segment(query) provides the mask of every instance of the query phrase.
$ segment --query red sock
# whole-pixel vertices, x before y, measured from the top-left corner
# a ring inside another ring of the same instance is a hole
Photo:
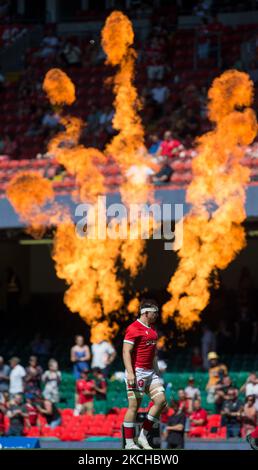
[[[258,425],[255,430],[251,433],[251,437],[255,439],[258,439]]]
[[[123,423],[124,429],[124,435],[125,439],[133,439],[135,436],[135,428],[133,423]]]

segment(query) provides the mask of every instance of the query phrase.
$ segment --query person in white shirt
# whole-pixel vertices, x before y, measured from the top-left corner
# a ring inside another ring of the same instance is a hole
[[[252,372],[247,379],[244,385],[240,388],[240,392],[244,392],[246,397],[250,396],[251,395],[255,396],[255,407],[258,412],[258,378],[256,372]]]
[[[188,380],[188,384],[184,389],[186,396],[187,399],[191,400],[191,410],[193,401],[197,399],[201,399],[201,396],[200,391],[195,385],[193,376],[190,376]]]
[[[104,376],[107,377],[109,372],[110,367],[116,356],[116,352],[113,346],[107,341],[104,340],[97,343],[93,343],[91,348],[92,352],[92,359],[91,368],[100,368]]]
[[[25,392],[24,391],[24,378],[26,374],[26,372],[24,368],[20,365],[20,360],[18,357],[14,357],[10,359],[10,364],[11,370],[9,378],[10,379],[9,384],[9,392],[11,396],[12,397],[17,394]]]

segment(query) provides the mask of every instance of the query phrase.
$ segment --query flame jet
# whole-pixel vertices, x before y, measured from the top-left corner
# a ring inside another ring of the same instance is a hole
[[[183,238],[183,247],[178,251],[179,261],[177,269],[172,277],[167,289],[172,298],[163,307],[163,320],[167,321],[169,317],[174,317],[178,326],[183,329],[188,329],[196,322],[200,321],[200,314],[209,303],[210,293],[211,275],[218,270],[225,269],[245,245],[245,233],[242,224],[246,217],[245,210],[245,190],[249,180],[250,170],[242,165],[241,161],[245,153],[245,149],[254,139],[257,133],[257,125],[255,113],[250,107],[253,101],[253,84],[247,74],[234,70],[228,70],[219,77],[215,79],[208,93],[208,112],[209,118],[214,124],[214,129],[200,137],[197,141],[197,155],[192,162],[193,178],[186,192],[186,201],[191,204],[191,209],[184,219]]]
[[[118,68],[112,80],[108,79],[107,83],[112,83],[115,96],[114,103],[115,112],[113,120],[113,126],[118,132],[105,149],[106,153],[111,154],[119,166],[123,177],[123,181],[120,187],[121,199],[129,208],[129,204],[145,204],[153,198],[153,190],[147,179],[145,171],[147,153],[144,144],[144,131],[138,111],[141,107],[136,88],[133,84],[135,73],[135,62],[137,55],[132,46],[134,41],[134,34],[132,24],[126,15],[118,11],[114,11],[107,19],[102,30],[102,46],[107,56],[106,63]],[[121,246],[121,256],[125,268],[129,270],[132,277],[136,276],[140,268],[144,267],[146,263],[145,246],[145,241],[138,236],[142,226],[142,231],[147,239],[154,228],[154,220],[150,217],[147,222],[136,217],[137,218],[128,225],[128,237]],[[128,169],[133,166],[137,167],[137,179],[129,176]]]

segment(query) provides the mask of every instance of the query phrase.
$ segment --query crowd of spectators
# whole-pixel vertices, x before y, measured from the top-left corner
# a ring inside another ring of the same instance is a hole
[[[246,381],[240,389],[233,383],[226,366],[219,361],[218,355],[214,352],[209,352],[209,378],[206,388],[207,395],[206,398],[207,403],[214,403],[214,410],[217,420],[216,426],[226,428],[226,434],[227,438],[237,438],[244,437],[251,432],[255,430],[258,422],[258,378],[256,372],[251,372]],[[166,441],[169,448],[184,448],[184,436],[187,434],[192,437],[203,437],[208,423],[208,412],[202,404],[201,397],[201,391],[195,384],[194,377],[190,376],[186,387],[172,393],[172,401],[164,412],[161,418],[163,437]]]
[[[7,362],[0,356],[0,435],[3,435],[5,428],[5,414],[9,419],[9,428],[7,432],[8,437],[22,435],[33,426],[41,427],[42,423],[41,417],[45,418],[44,425],[54,428],[61,424],[61,414],[58,407],[62,400],[60,392],[60,387],[62,376],[57,360],[52,358],[48,360],[46,370],[43,370],[36,355],[31,355],[25,368],[18,357],[13,357]],[[74,412],[75,416],[86,414],[90,415],[94,414],[94,400],[106,400],[107,388],[107,379],[111,365],[116,355],[114,347],[107,341],[93,343],[91,349],[85,344],[82,335],[76,335],[75,344],[71,349],[71,362],[73,366],[73,373],[75,380],[75,403]],[[33,350],[38,351],[43,363],[47,349],[44,344],[37,337],[31,346]]]

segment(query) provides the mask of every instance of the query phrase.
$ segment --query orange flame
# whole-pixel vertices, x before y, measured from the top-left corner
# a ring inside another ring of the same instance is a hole
[[[27,233],[33,234],[34,238],[39,238],[43,236],[46,229],[46,226],[49,222],[49,214],[47,210],[44,210],[47,203],[53,203],[54,195],[51,182],[43,177],[38,173],[34,172],[20,172],[12,178],[7,187],[6,194],[16,212],[20,214],[21,220],[29,226],[27,229]]]
[[[46,93],[50,101],[53,105],[58,105],[62,106],[65,104],[70,105],[74,102],[76,98],[75,93],[75,87],[73,83],[67,75],[61,70],[56,68],[48,71],[45,77],[43,84],[43,89]]]
[[[113,127],[119,132],[107,146],[106,152],[112,155],[118,164],[123,175],[124,179],[120,187],[122,199],[125,204],[136,203],[144,203],[152,198],[152,189],[143,170],[146,165],[146,157],[147,153],[144,144],[144,130],[138,112],[141,106],[138,98],[137,91],[133,84],[135,72],[135,65],[136,53],[132,46],[134,39],[134,34],[131,21],[122,13],[115,10],[107,19],[102,32],[102,46],[107,55],[107,64],[119,67],[113,80],[113,86],[115,97],[114,103],[115,113],[113,120]],[[144,253],[145,247],[145,240],[133,240],[133,233],[136,227],[134,226],[128,226],[129,236],[122,244],[121,255],[125,268],[130,270],[132,276],[136,275],[140,267],[144,266],[146,262],[146,257]],[[137,167],[137,178],[130,176],[129,168],[133,166]]]
[[[167,289],[172,298],[163,307],[163,320],[167,321],[170,316],[174,316],[177,323],[182,329],[188,329],[196,322],[200,321],[200,314],[207,305],[210,298],[209,288],[211,274],[217,269],[225,269],[245,245],[245,237],[244,228],[240,225],[245,219],[245,189],[249,179],[249,169],[240,164],[245,152],[245,146],[251,143],[257,134],[257,124],[255,114],[250,107],[253,99],[253,85],[247,74],[230,69],[214,80],[213,84],[208,94],[209,100],[209,117],[215,124],[215,129],[198,139],[198,152],[193,161],[193,179],[187,190],[186,199],[192,206],[190,213],[184,218],[183,245],[178,254],[180,261],[177,269],[171,280]],[[244,111],[237,111],[241,107],[245,107]]]

